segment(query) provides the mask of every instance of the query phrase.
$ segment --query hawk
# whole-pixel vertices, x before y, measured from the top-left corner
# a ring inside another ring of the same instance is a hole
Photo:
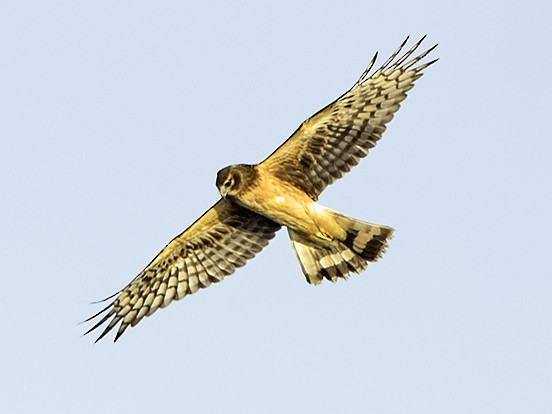
[[[131,326],[135,325],[161,308],[222,280],[251,259],[265,247],[283,225],[287,228],[292,246],[308,283],[315,285],[326,279],[332,282],[364,270],[368,264],[381,257],[394,230],[390,227],[364,222],[336,212],[317,203],[318,198],[324,189],[346,173],[359,162],[378,141],[409,91],[425,69],[436,61],[420,63],[437,45],[415,56],[425,36],[399,57],[409,38],[408,37],[380,68],[371,73],[377,58],[377,52],[359,79],[346,93],[302,123],[292,135],[264,161],[255,165],[232,165],[219,171],[215,182],[222,198],[186,230],[175,238],[122,290],[104,301],[117,297],[104,309],[84,322],[102,317],[86,334],[108,322],[96,341],[100,340],[119,323],[115,341]]]

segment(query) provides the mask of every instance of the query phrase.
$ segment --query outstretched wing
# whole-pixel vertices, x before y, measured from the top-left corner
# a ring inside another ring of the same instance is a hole
[[[264,248],[281,226],[266,218],[241,207],[226,199],[221,199],[183,233],[173,239],[132,282],[125,287],[111,304],[84,322],[90,321],[103,314],[103,316],[86,334],[94,330],[109,320],[108,324],[96,341],[102,338],[120,322],[115,341],[119,338],[129,326],[135,326],[143,317],[152,315],[157,309],[165,307],[173,301],[184,297],[221,280],[226,276],[231,274]]]
[[[259,165],[280,179],[291,183],[304,191],[314,200],[330,184],[341,177],[367,155],[369,149],[375,146],[399,107],[416,80],[422,76],[422,71],[438,59],[416,66],[425,57],[438,45],[412,58],[425,36],[402,56],[398,57],[408,40],[408,37],[384,64],[371,75],[369,75],[377,57],[377,52],[368,67],[357,82],[349,91],[305,121],[283,144]]]

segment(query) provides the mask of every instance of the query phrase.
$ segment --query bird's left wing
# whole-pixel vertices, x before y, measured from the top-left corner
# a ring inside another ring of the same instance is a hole
[[[103,316],[86,334],[96,329],[109,320],[108,324],[96,341],[102,338],[120,322],[115,341],[119,338],[129,326],[135,326],[143,317],[152,315],[157,309],[165,307],[174,300],[178,300],[184,297],[221,280],[226,276],[231,274],[264,248],[280,228],[278,224],[266,218],[241,207],[226,199],[221,199],[185,231],[170,242],[135,279],[119,292],[117,298],[104,309],[84,322],[90,321],[103,314]]]
[[[381,137],[390,121],[416,80],[422,76],[422,71],[437,60],[422,64],[417,64],[437,46],[435,46],[417,56],[413,55],[425,37],[399,57],[408,39],[403,42],[398,49],[381,67],[371,74],[371,70],[377,58],[377,53],[368,67],[357,82],[349,91],[305,121],[282,145],[260,164],[260,168],[265,169],[275,176],[294,185],[302,190],[315,200],[325,188],[346,173],[362,159]]]

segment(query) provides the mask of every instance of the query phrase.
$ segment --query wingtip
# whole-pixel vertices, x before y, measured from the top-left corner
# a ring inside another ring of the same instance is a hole
[[[359,78],[356,83],[361,84],[368,76],[370,72],[374,66],[377,60],[378,56],[378,52],[376,51],[373,56],[371,60]]]
[[[110,303],[110,304],[99,311],[95,314],[90,317],[79,323],[79,325],[84,323],[92,321],[94,319],[99,316],[103,313],[109,310],[113,305],[113,303]]]
[[[437,43],[435,44],[429,48],[426,52],[426,54],[431,52],[438,47],[439,43]]]
[[[111,330],[110,326],[106,327],[94,342],[95,343],[97,343],[108,334]]]
[[[93,301],[89,303],[92,305],[94,305],[102,303],[107,301],[118,295],[118,294],[122,292],[120,291],[117,292],[103,299],[97,301]]]

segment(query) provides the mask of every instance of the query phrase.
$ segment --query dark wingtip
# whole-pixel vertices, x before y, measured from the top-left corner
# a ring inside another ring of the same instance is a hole
[[[92,316],[88,318],[83,321],[79,322],[79,325],[84,323],[89,322],[99,316],[103,313],[107,311],[109,308],[113,306],[113,303],[110,303],[110,304]]]
[[[94,342],[95,343],[97,343],[103,338],[110,332],[112,328],[109,326],[107,326]]]
[[[97,301],[89,302],[93,305],[105,302],[110,299],[111,299],[120,293],[122,292],[120,291],[119,291],[101,300]]]
[[[368,76],[370,71],[371,71],[374,66],[376,61],[377,61],[378,56],[378,52],[376,51],[374,55],[366,68],[361,75],[357,81],[357,84],[359,84],[363,82]]]

